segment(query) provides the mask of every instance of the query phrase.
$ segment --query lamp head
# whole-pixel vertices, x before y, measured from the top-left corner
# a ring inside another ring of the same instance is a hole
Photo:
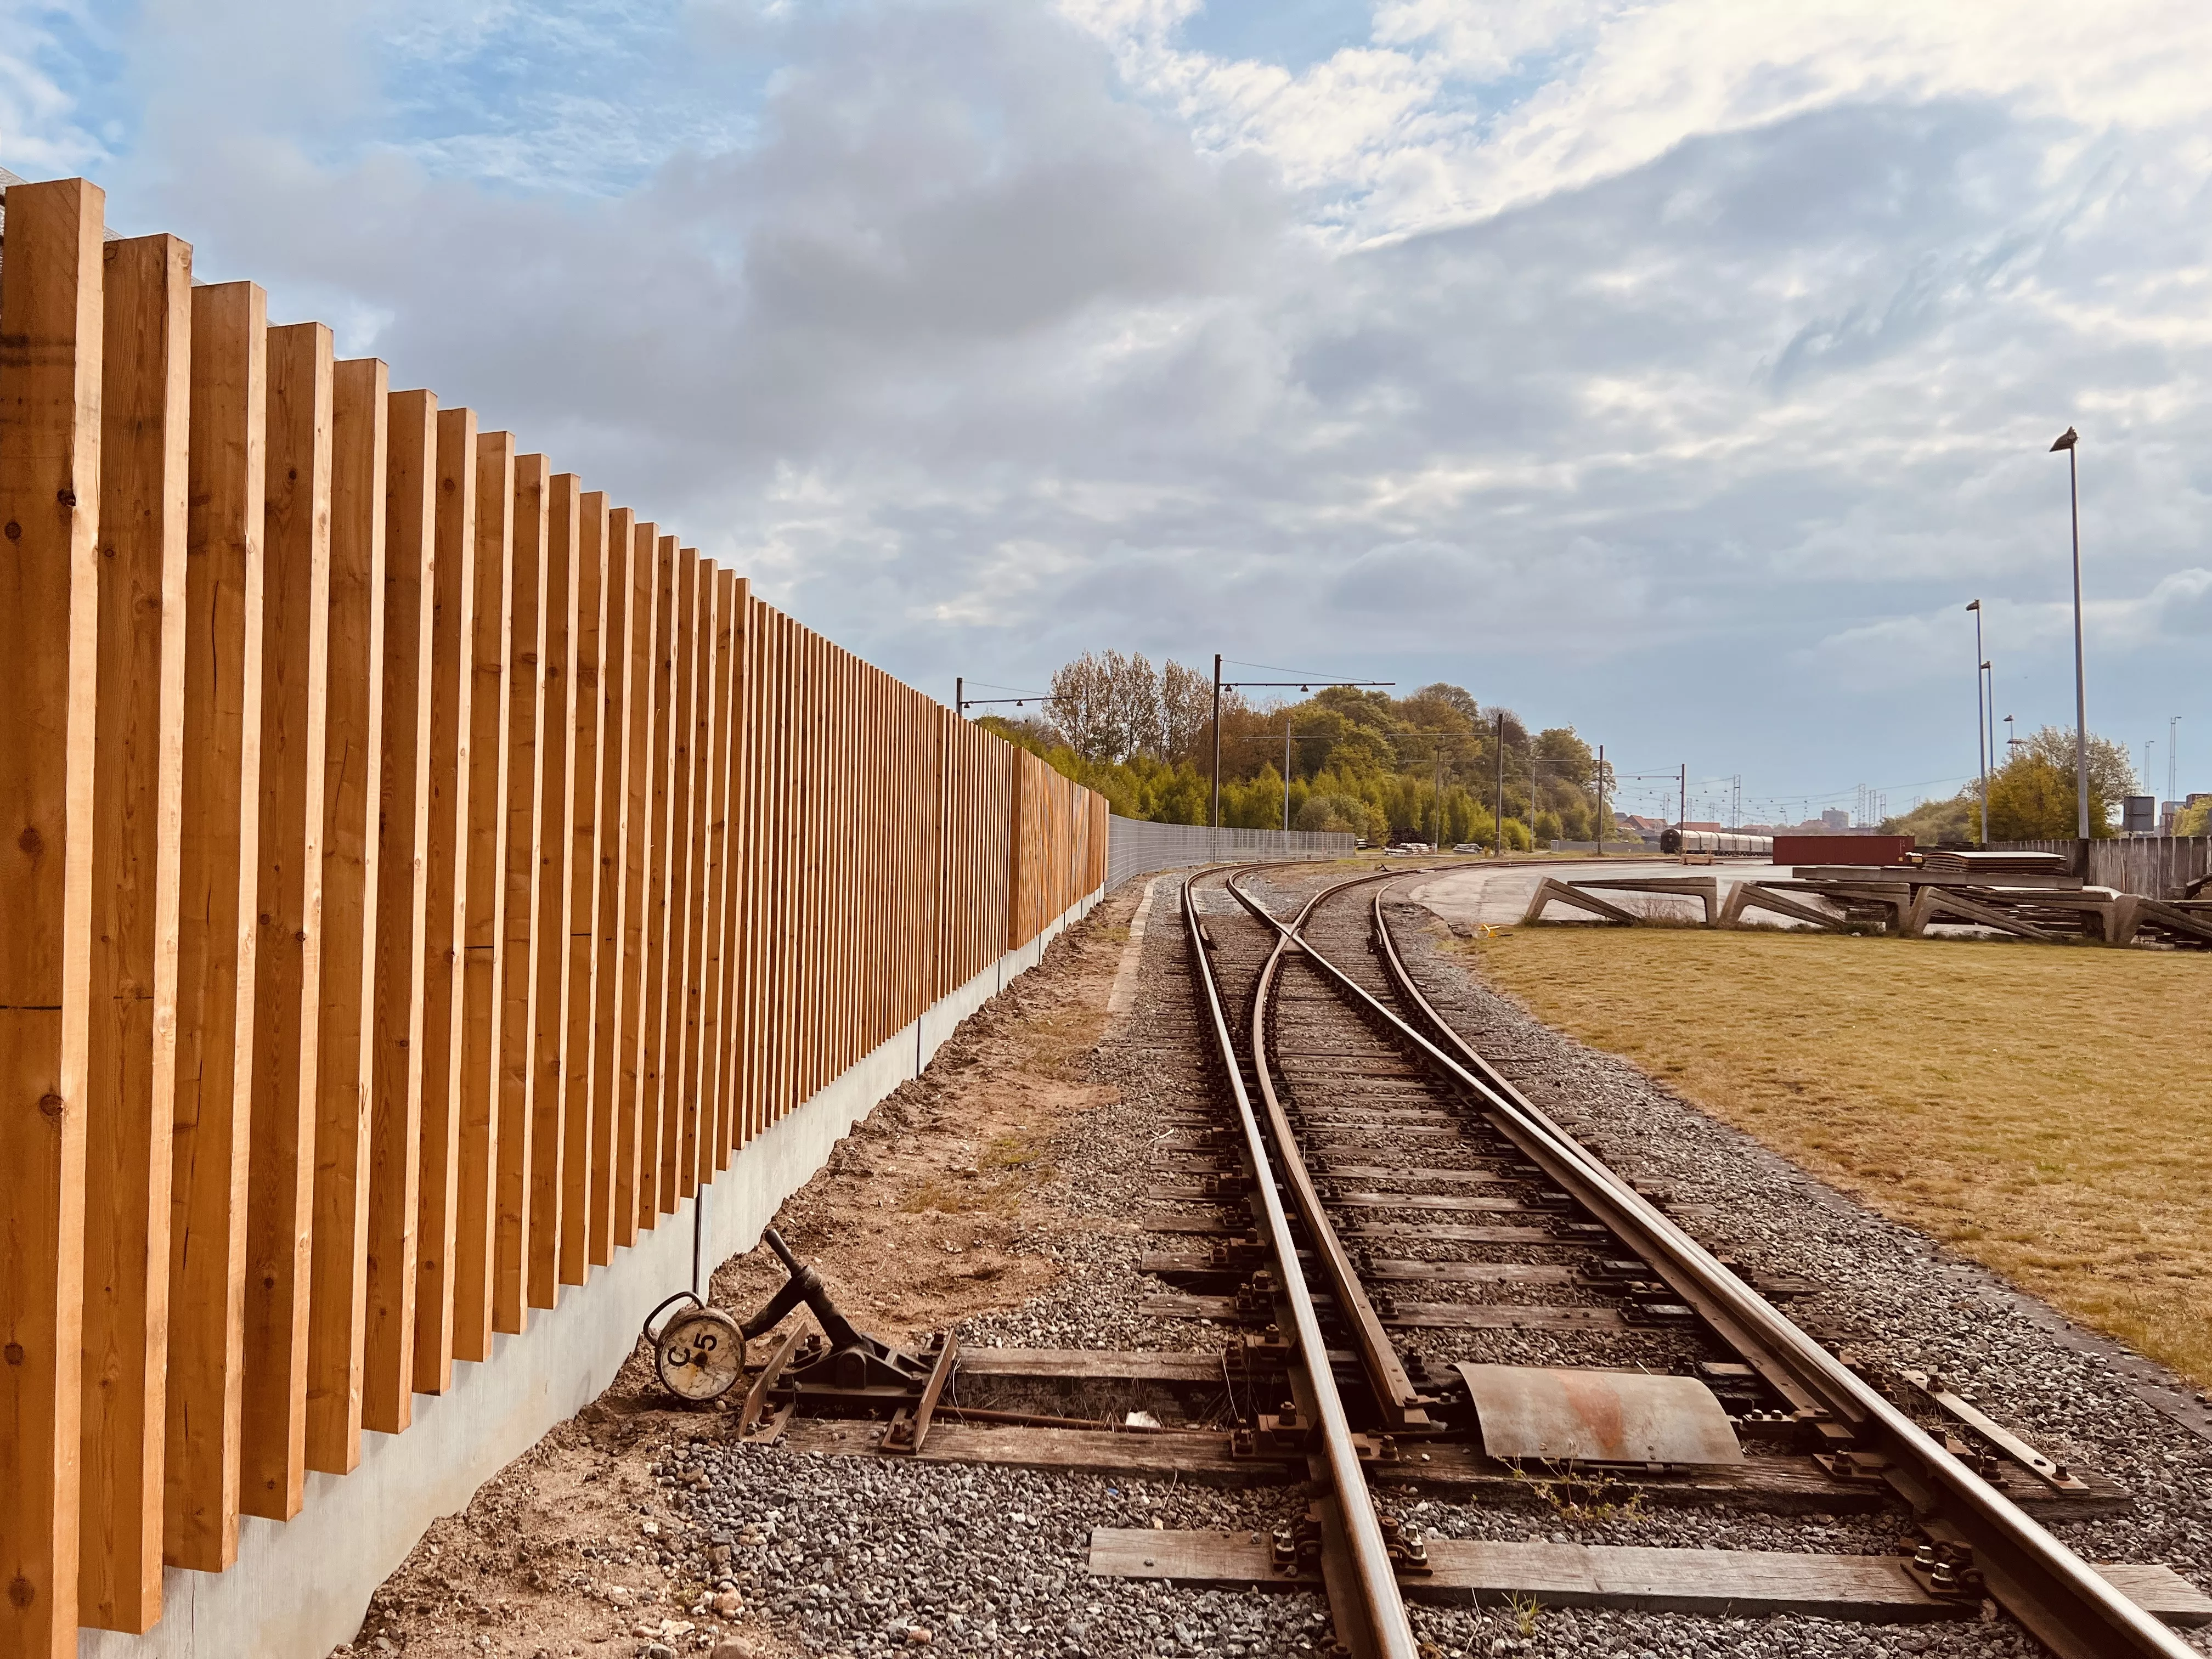
[[[1967,611],[1979,611],[1981,608],[1981,602],[1977,599],[1967,604],[1965,608]]]
[[[2078,435],[2075,428],[2069,426],[2066,432],[2052,443],[2050,453],[2073,450],[2078,442]]]

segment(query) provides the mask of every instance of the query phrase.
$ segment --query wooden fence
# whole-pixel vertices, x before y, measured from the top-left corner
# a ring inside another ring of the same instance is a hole
[[[337,362],[323,325],[269,325],[253,284],[192,285],[189,247],[167,235],[103,241],[101,192],[72,179],[8,189],[0,284],[0,645],[12,688],[0,724],[0,1659],[75,1654],[77,1624],[142,1632],[159,1619],[163,1564],[220,1571],[235,1558],[240,1513],[287,1520],[301,1509],[306,1472],[352,1470],[366,1430],[404,1431],[415,1393],[434,1393],[721,1171],[761,1131],[1104,882],[1106,803],[761,602],[743,580],[427,391],[391,391],[381,362]]]
[[[2069,859],[2071,870],[2092,884],[2163,900],[2182,898],[2191,886],[2212,874],[2212,836],[2179,837],[2160,836],[2101,837],[2085,842],[2073,838],[1991,842],[1992,849],[2056,853]]]

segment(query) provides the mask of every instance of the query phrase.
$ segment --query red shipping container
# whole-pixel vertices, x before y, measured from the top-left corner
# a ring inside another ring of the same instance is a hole
[[[1773,862],[1777,865],[1883,866],[1900,864],[1917,844],[1911,836],[1778,836],[1773,838]]]

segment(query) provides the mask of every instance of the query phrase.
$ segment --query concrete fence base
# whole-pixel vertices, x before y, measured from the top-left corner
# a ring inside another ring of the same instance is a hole
[[[563,1285],[558,1307],[532,1311],[527,1332],[497,1336],[490,1361],[458,1364],[447,1394],[415,1396],[413,1426],[402,1436],[365,1433],[362,1465],[349,1476],[310,1474],[303,1511],[289,1523],[242,1516],[237,1563],[222,1575],[167,1569],[162,1620],[143,1637],[81,1630],[78,1659],[320,1659],[357,1632],[373,1592],[398,1567],[434,1520],[464,1509],[479,1487],[550,1430],[597,1398],[634,1352],[642,1319],[662,1297],[693,1284],[695,1247],[704,1274],[754,1246],[783,1201],[824,1164],[838,1140],[902,1083],[917,1075],[962,1021],[1038,962],[1050,942],[1103,897],[1103,889],[1073,905],[1035,940],[1001,957],[740,1151],[714,1182],[578,1287]]]

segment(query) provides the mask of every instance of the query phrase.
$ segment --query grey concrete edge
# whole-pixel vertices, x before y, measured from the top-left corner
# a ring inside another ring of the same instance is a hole
[[[457,1364],[453,1388],[443,1395],[415,1395],[413,1425],[402,1436],[365,1433],[362,1464],[346,1477],[310,1473],[302,1512],[289,1523],[242,1516],[237,1562],[222,1575],[165,1569],[163,1619],[144,1636],[82,1629],[78,1659],[320,1659],[356,1632],[373,1592],[399,1566],[433,1521],[464,1509],[479,1487],[550,1430],[599,1396],[632,1353],[642,1319],[662,1297],[692,1284],[696,1229],[708,1271],[754,1245],[783,1200],[823,1166],[837,1141],[933,1056],[963,1020],[1041,959],[1047,945],[1104,896],[1103,888],[1080,899],[1031,943],[1003,955],[752,1142],[714,1182],[579,1287],[564,1287],[558,1308],[533,1311],[526,1334],[497,1336],[489,1362]]]

